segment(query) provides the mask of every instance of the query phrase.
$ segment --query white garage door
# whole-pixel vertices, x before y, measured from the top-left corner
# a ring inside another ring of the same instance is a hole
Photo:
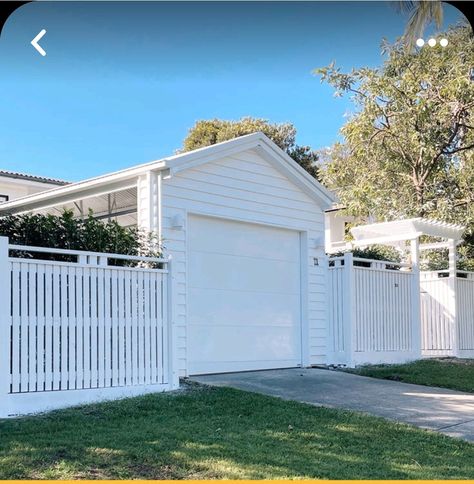
[[[196,374],[290,367],[301,365],[300,270],[300,241],[298,232],[214,218],[191,216],[188,225],[188,312],[187,357],[189,374]]]

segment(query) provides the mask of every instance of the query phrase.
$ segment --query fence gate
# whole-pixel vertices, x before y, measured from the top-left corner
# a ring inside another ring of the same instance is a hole
[[[474,358],[474,272],[457,271],[455,276],[450,276],[448,271],[431,271],[420,273],[422,337],[422,355],[427,357],[444,356],[452,356]]]
[[[168,260],[154,258],[130,257],[112,254],[99,254],[29,247],[7,246],[4,242],[1,256],[8,275],[3,282],[8,287],[7,296],[3,301],[2,333],[8,342],[1,348],[8,354],[0,362],[0,378],[3,395],[0,416],[37,411],[105,398],[111,398],[173,388],[177,384],[173,366],[173,338],[170,320],[171,280]],[[36,258],[8,257],[8,251],[21,251],[36,254]],[[126,265],[110,265],[120,260]]]
[[[419,357],[419,343],[418,286],[418,279],[409,265],[390,262],[355,258],[351,253],[347,253],[342,257],[334,257],[329,260],[328,294],[329,304],[329,363],[353,366],[366,363],[393,363],[405,361]]]

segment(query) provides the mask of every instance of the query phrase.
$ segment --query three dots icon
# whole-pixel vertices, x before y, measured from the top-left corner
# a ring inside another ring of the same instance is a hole
[[[438,41],[434,38],[430,38],[427,42],[427,44],[431,47],[435,47]],[[448,44],[448,40],[445,38],[443,38],[439,40],[439,45],[442,47],[446,47]],[[419,47],[423,47],[425,44],[425,40],[421,38],[420,38],[416,40],[416,45]]]

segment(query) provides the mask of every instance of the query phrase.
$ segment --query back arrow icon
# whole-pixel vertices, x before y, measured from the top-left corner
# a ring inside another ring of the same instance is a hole
[[[46,52],[38,43],[39,40],[46,34],[46,30],[44,29],[43,28],[31,42],[31,44],[42,56],[46,56]]]

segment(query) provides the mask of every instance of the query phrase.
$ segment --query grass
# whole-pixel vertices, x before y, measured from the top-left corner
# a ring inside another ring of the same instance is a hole
[[[192,386],[188,390],[167,394],[157,394],[119,401],[78,407],[37,416],[0,421],[0,479],[136,479],[268,478],[395,479],[415,479],[472,478],[474,474],[474,445],[431,432],[357,413],[312,406],[232,389]]]
[[[450,358],[448,359],[431,359],[419,360],[408,364],[388,365],[369,365],[360,367],[349,371],[360,375],[409,383],[446,388],[462,391],[474,393],[474,359],[460,359]]]

